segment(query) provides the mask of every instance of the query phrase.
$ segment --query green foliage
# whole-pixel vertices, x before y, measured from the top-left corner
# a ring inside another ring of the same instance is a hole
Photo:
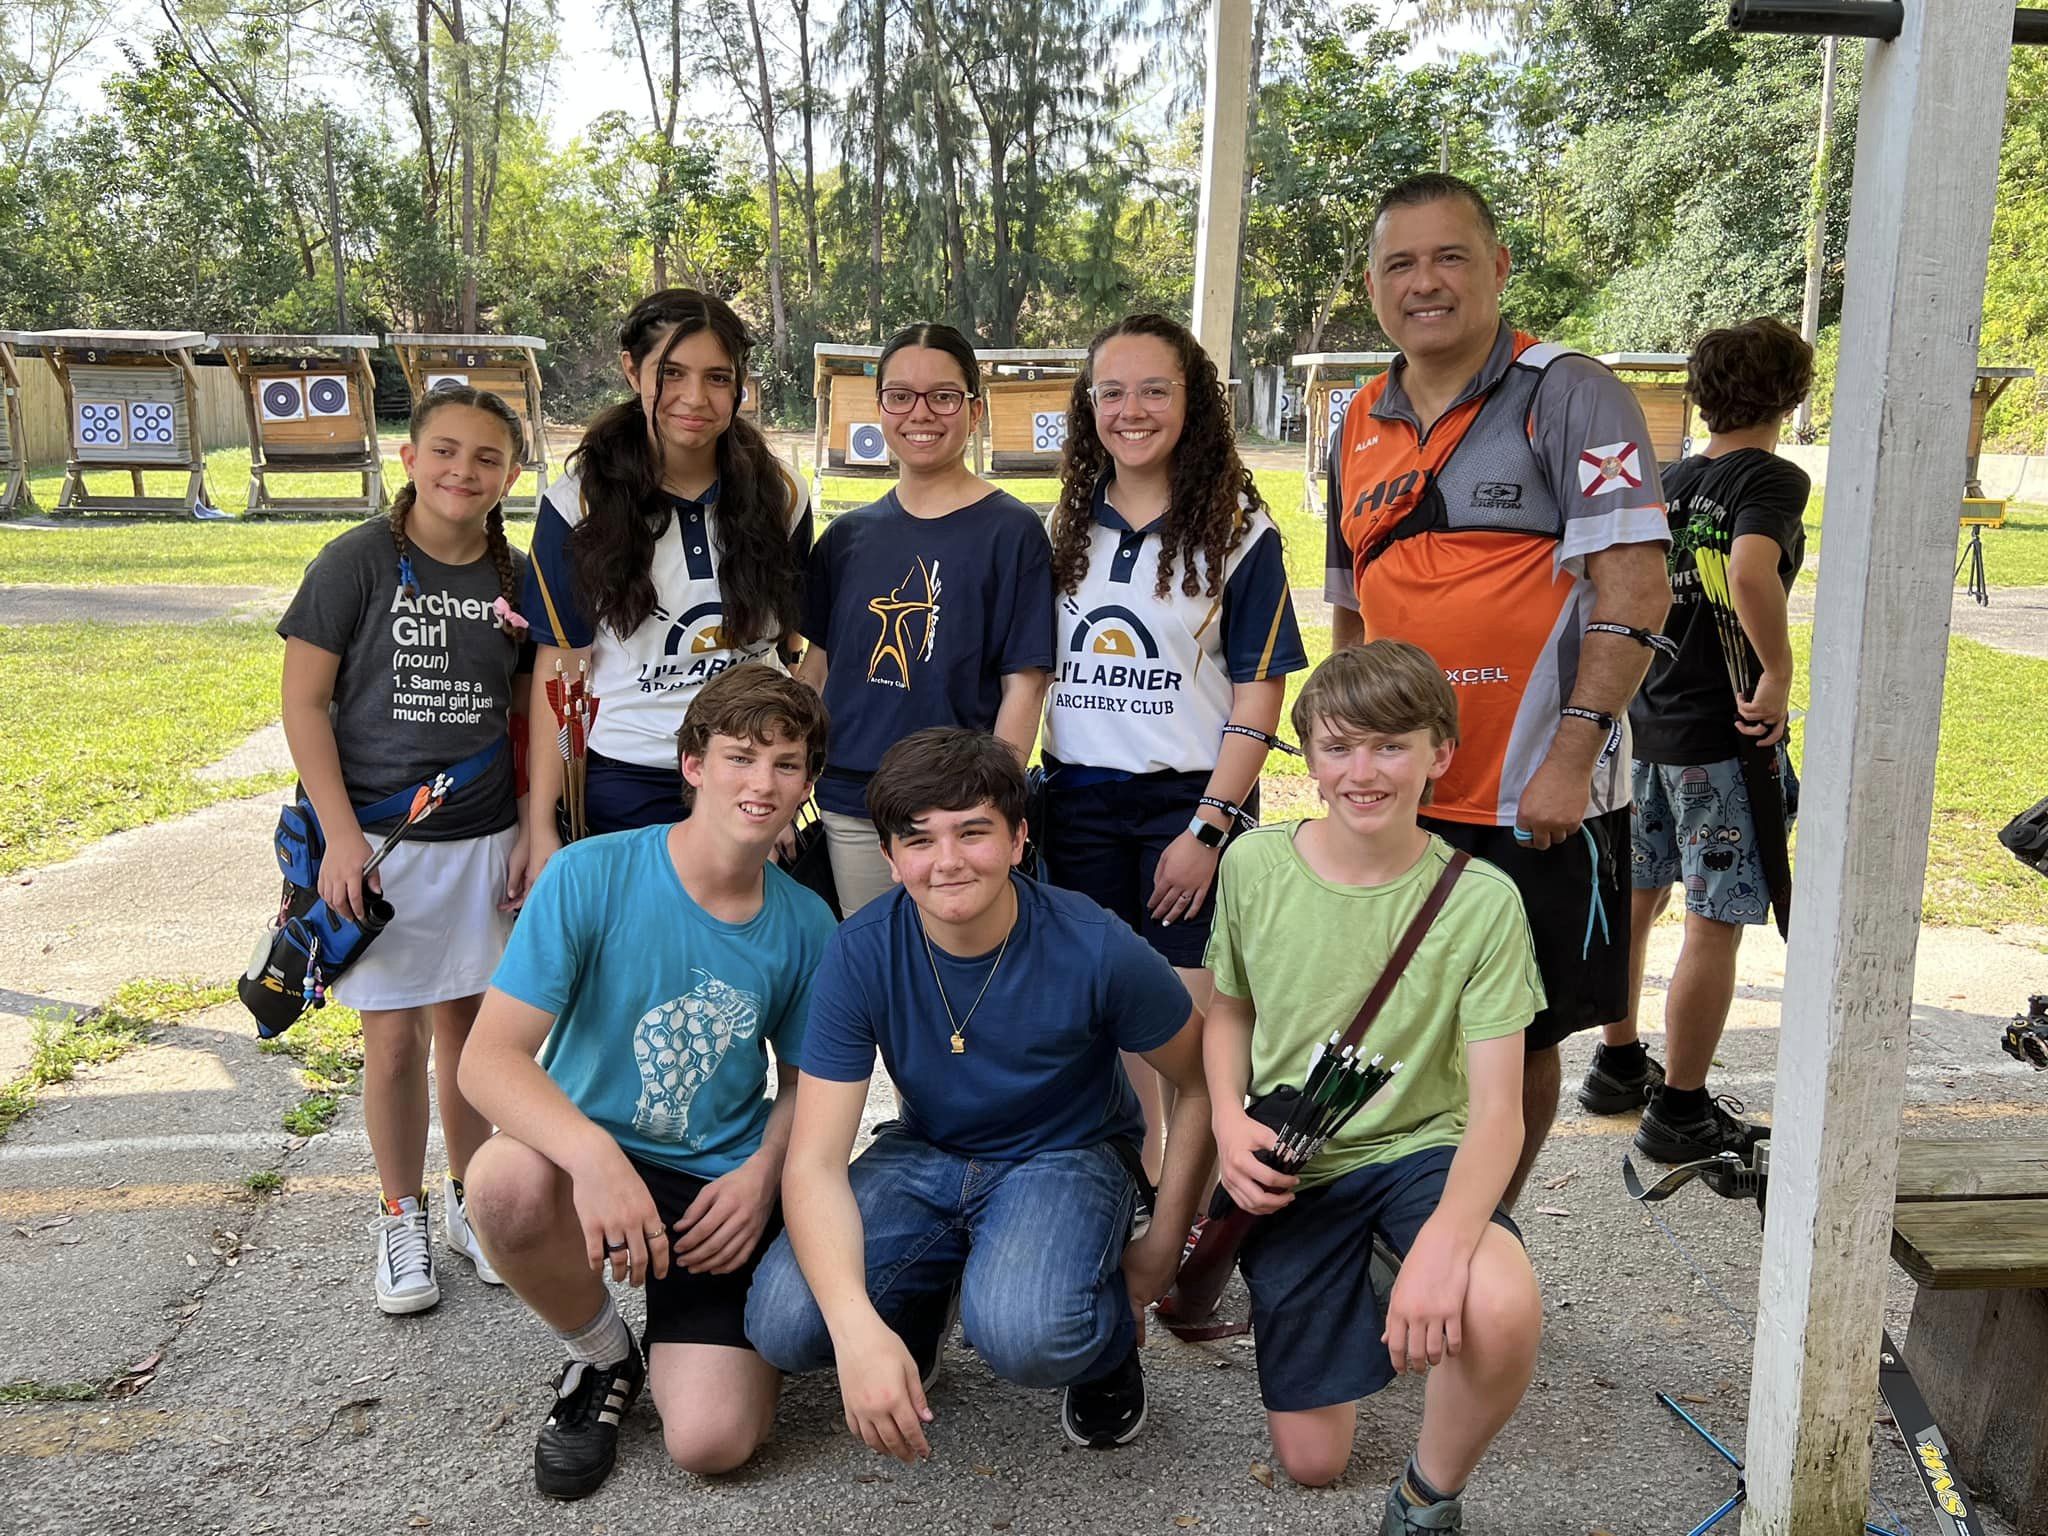
[[[218,623],[115,626],[80,623],[0,627],[0,669],[9,678],[9,728],[0,742],[0,874],[50,860],[99,837],[285,782],[281,775],[229,782],[201,781],[196,771],[278,716],[281,644],[264,624]]]
[[[360,1016],[353,1010],[331,1002],[322,1008],[310,1009],[285,1033],[259,1043],[262,1054],[287,1056],[299,1065],[302,1080],[309,1089],[324,1093],[350,1093],[358,1088],[363,1061],[363,1040]]]
[[[33,1106],[39,1089],[72,1080],[80,1067],[107,1063],[148,1042],[157,1026],[174,1023],[198,1011],[233,999],[234,988],[187,979],[138,979],[121,985],[103,1007],[82,1014],[69,1010],[40,1009],[31,1022],[29,1061],[21,1075],[0,1085],[0,1140]]]
[[[290,1134],[302,1137],[311,1137],[322,1133],[328,1128],[339,1113],[339,1100],[331,1095],[313,1094],[283,1112],[281,1122],[283,1129]]]
[[[2048,269],[2040,259],[2041,232],[2048,220],[2048,60],[2038,49],[2020,48],[2013,51],[2006,124],[1986,289],[1979,359],[1989,366],[2030,366],[2048,375]],[[2009,388],[1986,420],[1987,446],[2037,454],[2048,444],[2048,393],[2038,378],[2018,381]]]
[[[282,1192],[285,1182],[284,1177],[278,1170],[266,1169],[249,1174],[243,1181],[243,1186],[248,1194],[259,1197],[272,1195]]]

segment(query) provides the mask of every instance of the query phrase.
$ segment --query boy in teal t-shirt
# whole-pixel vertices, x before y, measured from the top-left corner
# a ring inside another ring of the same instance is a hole
[[[568,1357],[535,1452],[536,1486],[552,1498],[575,1499],[596,1491],[614,1464],[620,1423],[643,1385],[652,1387],[671,1458],[698,1474],[726,1472],[746,1461],[770,1429],[780,1379],[746,1341],[744,1303],[761,1254],[780,1232],[779,1190],[812,980],[834,925],[826,904],[769,862],[776,840],[810,790],[824,758],[826,711],[811,689],[761,663],[742,663],[713,678],[692,700],[679,735],[678,814],[686,783],[695,803],[677,823],[588,839],[557,852],[532,890],[480,1012],[461,1070],[465,1095],[500,1128],[471,1163],[466,1188],[477,1230],[500,1275],[555,1333]],[[644,1357],[605,1282],[605,1275],[647,1291]],[[779,1093],[766,1099],[772,1045]]]
[[[1207,957],[1217,982],[1205,1053],[1223,1185],[1241,1208],[1261,1216],[1240,1256],[1251,1298],[1261,1390],[1278,1459],[1297,1483],[1320,1486],[1338,1477],[1349,1461],[1359,1401],[1405,1370],[1430,1373],[1419,1445],[1388,1497],[1384,1533],[1462,1530],[1461,1491],[1488,1445],[1516,1409],[1532,1375],[1541,1323],[1540,1296],[1517,1230],[1499,1207],[1521,1150],[1522,1031],[1545,1002],[1522,902],[1508,878],[1481,860],[1466,868],[1360,1047],[1403,1067],[1296,1179],[1258,1160],[1276,1134],[1244,1111],[1245,1095],[1302,1083],[1314,1047],[1347,1028],[1453,853],[1416,823],[1417,810],[1450,763],[1457,737],[1456,696],[1427,652],[1384,639],[1334,654],[1308,679],[1291,714],[1328,817],[1256,830],[1234,841],[1220,865],[1217,918]],[[1383,1317],[1368,1276],[1376,1231],[1405,1259]]]

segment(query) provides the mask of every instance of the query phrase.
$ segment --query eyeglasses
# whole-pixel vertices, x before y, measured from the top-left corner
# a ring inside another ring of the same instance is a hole
[[[1098,411],[1117,411],[1134,398],[1147,409],[1158,410],[1166,408],[1172,400],[1172,390],[1186,387],[1176,381],[1153,380],[1131,390],[1120,384],[1108,384],[1091,387],[1088,393]]]
[[[878,398],[881,409],[890,414],[900,416],[910,413],[918,401],[922,400],[935,415],[952,416],[959,412],[969,397],[965,391],[957,388],[942,388],[926,391],[915,390],[905,386],[891,386],[881,389]]]

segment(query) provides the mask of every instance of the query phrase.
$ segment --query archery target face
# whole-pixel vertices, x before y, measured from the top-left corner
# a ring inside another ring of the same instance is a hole
[[[428,373],[425,377],[425,387],[427,394],[443,388],[466,386],[470,379],[466,373],[442,372],[444,373]]]
[[[175,436],[174,412],[171,405],[162,402],[135,401],[128,403],[128,439],[135,447],[173,447]]]
[[[122,445],[127,439],[126,414],[122,403],[79,400],[76,405],[75,434],[77,443],[82,446],[105,447]]]
[[[300,420],[305,414],[301,385],[299,380],[278,378],[261,381],[259,392],[262,419],[266,421]]]
[[[349,394],[347,380],[343,376],[322,375],[309,378],[306,382],[306,398],[309,414],[316,417],[330,417],[346,415],[349,408]]]
[[[1331,390],[1328,397],[1328,426],[1333,432],[1340,427],[1351,400],[1357,392],[1356,387]]]
[[[885,465],[888,461],[888,451],[881,427],[878,423],[856,422],[849,426],[847,455],[849,462],[868,465]]]
[[[1066,442],[1068,421],[1065,412],[1033,412],[1033,436],[1034,448],[1041,452],[1062,452]]]

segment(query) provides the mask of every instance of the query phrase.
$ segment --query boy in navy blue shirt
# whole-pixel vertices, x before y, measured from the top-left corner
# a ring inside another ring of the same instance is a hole
[[[927,1393],[956,1304],[969,1342],[997,1376],[1031,1388],[1064,1388],[1061,1427],[1076,1444],[1105,1448],[1131,1441],[1146,1417],[1137,1320],[1171,1283],[1213,1151],[1197,1014],[1173,969],[1122,922],[1085,898],[1020,877],[1026,785],[1015,754],[990,734],[936,727],[909,735],[885,755],[868,788],[868,806],[898,889],[866,906],[835,933],[815,980],[784,1188],[788,1232],[765,1256],[747,1304],[747,1335],[766,1360],[792,1372],[837,1364],[847,1421],[870,1447],[908,1462],[929,1454]],[[1118,1050],[1139,1052],[1177,1088],[1155,1220],[1133,1241],[1141,1115]],[[848,1167],[878,1049],[903,1114]]]
[[[689,819],[575,842],[552,858],[530,895],[463,1056],[463,1092],[500,1130],[477,1154],[467,1182],[474,1223],[498,1272],[559,1338],[568,1357],[534,1455],[539,1491],[566,1500],[593,1493],[613,1467],[620,1422],[644,1383],[652,1386],[671,1458],[702,1475],[732,1470],[750,1457],[771,1426],[780,1378],[747,1344],[742,1317],[754,1265],[779,1228],[777,1197],[810,985],[833,925],[824,902],[767,861],[776,839],[810,790],[823,759],[827,715],[812,690],[762,663],[745,662],[706,682],[689,705],[679,736],[680,772],[695,794]],[[646,1354],[636,1347],[603,1277],[647,1289]],[[772,1044],[781,1092],[764,1098]]]

